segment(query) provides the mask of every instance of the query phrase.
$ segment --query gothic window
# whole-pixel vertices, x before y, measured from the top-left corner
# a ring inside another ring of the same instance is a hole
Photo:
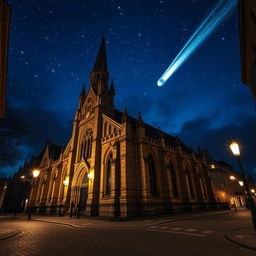
[[[115,126],[114,129],[114,135],[117,131],[116,127]]]
[[[84,158],[85,159],[89,158],[91,157],[92,141],[92,129],[87,129],[85,133],[82,140],[80,151],[80,159]]]
[[[54,198],[55,189],[56,185],[56,182],[58,174],[57,171],[56,171],[53,176],[52,186],[51,197],[50,197],[52,201]]]
[[[157,190],[156,177],[156,173],[154,160],[152,156],[150,155],[149,154],[148,160],[149,170],[150,186],[151,196],[156,196],[157,194]]]
[[[106,169],[106,182],[105,191],[105,195],[110,195],[111,193],[111,171],[112,157],[112,153],[111,153],[108,159]]]
[[[173,196],[176,197],[178,197],[178,193],[177,182],[177,178],[175,172],[175,170],[173,166],[171,160],[169,163],[170,172],[172,187]]]
[[[112,129],[111,125],[109,125],[109,129],[108,134],[110,135],[112,131]]]

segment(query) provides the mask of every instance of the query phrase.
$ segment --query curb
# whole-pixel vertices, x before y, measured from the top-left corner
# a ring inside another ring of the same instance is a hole
[[[3,240],[10,238],[20,233],[20,231],[13,231],[13,232],[5,236],[0,237],[0,241]]]
[[[227,213],[222,213],[205,215],[193,216],[181,218],[177,219],[165,220],[158,222],[147,224],[139,226],[134,226],[130,227],[126,226],[114,227],[85,227],[79,226],[74,224],[61,222],[48,220],[38,219],[33,219],[31,220],[38,221],[48,223],[63,225],[68,226],[74,228],[78,228],[84,230],[100,230],[105,229],[105,230],[109,229],[113,230],[114,229],[132,229],[148,227],[155,225],[159,225],[172,222],[176,222],[186,220],[198,218],[203,217],[214,216],[218,215],[222,215],[231,214],[235,212],[225,212]]]
[[[237,241],[231,238],[230,238],[228,234],[225,234],[226,241],[227,239],[228,241],[240,246],[241,246],[247,249],[251,250],[256,251],[256,247],[245,244]]]

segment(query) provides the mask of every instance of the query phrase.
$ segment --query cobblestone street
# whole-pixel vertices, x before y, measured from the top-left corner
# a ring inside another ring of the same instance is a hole
[[[96,229],[88,228],[84,224],[84,228],[78,227],[78,228],[60,224],[49,223],[35,220],[28,221],[22,218],[4,217],[0,217],[0,224],[2,229],[14,229],[19,230],[18,234],[10,238],[6,239],[0,241],[1,256],[10,256],[17,255],[21,256],[40,255],[102,255],[180,255],[210,255],[214,256],[223,255],[233,255],[250,256],[255,255],[255,251],[246,249],[230,242],[225,239],[225,233],[231,230],[235,225],[240,226],[250,225],[248,215],[242,216],[244,213],[237,214],[223,214],[200,217],[195,217],[191,219],[169,222],[153,225],[148,224],[132,228],[111,229],[111,227]],[[82,218],[80,222],[86,222]],[[144,219],[140,221],[147,223]]]

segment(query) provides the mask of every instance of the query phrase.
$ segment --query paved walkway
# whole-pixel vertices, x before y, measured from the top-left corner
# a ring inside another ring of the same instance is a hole
[[[249,249],[255,250],[256,252],[256,233],[253,228],[243,227],[245,228],[241,228],[233,230],[233,231],[226,234],[226,238],[230,241],[237,244]]]
[[[91,217],[82,217],[78,220],[76,217],[70,218],[66,216],[63,217],[51,216],[33,215],[31,221],[37,221],[58,224],[72,227],[82,229],[89,229],[93,230],[100,229],[128,229],[145,228],[166,223],[199,218],[209,216],[223,215],[230,214],[237,214],[232,210],[226,210],[224,211],[196,212],[184,213],[175,215],[152,217],[142,218],[123,220],[110,220],[102,219]],[[247,227],[242,227],[242,226],[237,229],[231,230],[224,234],[227,240],[251,250],[256,250],[256,233],[251,226]],[[20,231],[9,229],[0,229],[0,240],[16,235]],[[28,218],[24,215],[18,215],[17,218],[25,220]],[[247,216],[248,212],[245,210],[239,213]]]
[[[19,233],[19,231],[14,229],[10,229],[2,228],[0,230],[0,240],[3,240],[11,237]]]
[[[197,212],[189,213],[183,213],[174,215],[170,215],[153,217],[147,217],[134,219],[116,220],[110,220],[102,219],[91,217],[82,217],[78,219],[76,217],[70,218],[66,216],[62,217],[52,216],[44,216],[36,215],[32,216],[32,220],[47,222],[51,223],[60,224],[71,226],[76,228],[91,229],[113,229],[136,228],[145,227],[147,226],[163,224],[163,223],[179,221],[188,219],[192,219],[205,216],[212,216],[224,214],[231,214],[235,212],[231,210],[226,210],[224,211]],[[24,216],[21,218],[25,218]]]

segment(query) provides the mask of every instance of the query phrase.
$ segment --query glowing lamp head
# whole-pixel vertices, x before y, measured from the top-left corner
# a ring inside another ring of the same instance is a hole
[[[255,193],[255,190],[253,189],[250,190],[252,191],[250,192]]]
[[[33,171],[33,177],[35,178],[39,176],[40,172],[40,170],[36,169],[34,170]]]
[[[230,176],[230,180],[236,180],[236,177],[232,175]]]
[[[244,182],[243,181],[239,181],[239,185],[242,186],[244,185]]]
[[[212,164],[210,165],[211,169],[215,169],[216,168],[214,164]]]
[[[234,141],[230,144],[230,148],[234,156],[240,156],[240,152],[239,145],[237,142]]]
[[[64,186],[68,186],[69,182],[69,178],[67,176],[63,182]]]
[[[91,180],[93,180],[94,176],[94,174],[93,173],[89,173],[88,175],[88,179]]]
[[[21,179],[25,179],[25,176],[23,175],[22,174]]]

